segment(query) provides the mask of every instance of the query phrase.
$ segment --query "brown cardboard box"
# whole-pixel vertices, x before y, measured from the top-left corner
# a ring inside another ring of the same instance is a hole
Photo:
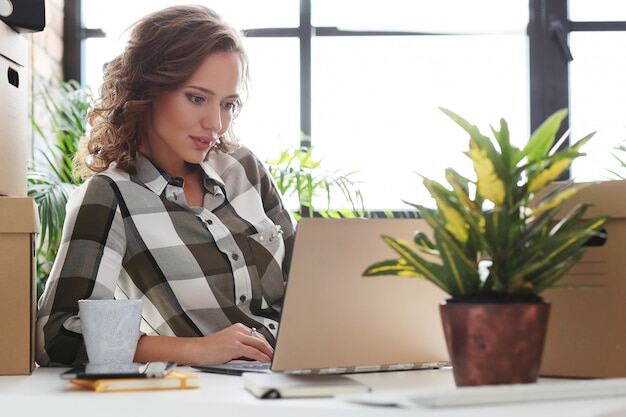
[[[28,150],[28,133],[30,124],[27,107],[29,86],[28,67],[28,42],[24,36],[14,31],[0,20],[0,196],[26,197],[26,181]]]
[[[611,217],[606,226],[607,240],[602,246],[589,247],[580,262],[576,265],[559,281],[559,285],[570,284],[580,287],[551,289],[541,295],[553,303],[541,370],[542,375],[577,377],[626,377],[626,181],[609,181],[591,185],[577,194],[564,208],[564,212],[578,202],[588,202],[594,205],[588,211],[586,217],[605,215]]]
[[[34,368],[35,293],[36,289],[34,280],[36,263],[34,257],[35,233],[39,232],[39,221],[34,199],[28,198],[0,197],[0,357],[0,375],[30,374]]]

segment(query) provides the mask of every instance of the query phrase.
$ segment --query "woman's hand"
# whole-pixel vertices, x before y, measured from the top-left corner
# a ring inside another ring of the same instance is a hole
[[[251,329],[241,323],[237,323],[216,333],[206,336],[197,339],[194,351],[194,364],[219,364],[227,362],[234,359],[245,359],[254,360],[262,362],[270,362],[273,355],[273,349],[262,334],[254,332],[254,335],[251,334]]]
[[[256,332],[252,335],[251,329],[243,324],[238,323],[211,335],[200,337],[146,336],[140,337],[135,355],[135,362],[173,361],[181,365],[221,364],[234,359],[246,359],[264,362],[270,362],[273,355],[273,349],[262,334]]]

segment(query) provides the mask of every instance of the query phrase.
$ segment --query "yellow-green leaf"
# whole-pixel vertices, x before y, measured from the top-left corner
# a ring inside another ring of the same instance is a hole
[[[554,196],[547,201],[543,202],[533,210],[533,216],[536,218],[541,214],[553,208],[557,207],[577,193],[577,192],[586,187],[586,185],[577,185],[565,189]]]
[[[425,180],[424,183],[427,188],[435,200],[439,209],[444,217],[444,226],[458,241],[465,243],[468,239],[468,234],[467,225],[461,213],[460,213],[445,200],[442,195],[435,190],[433,186],[433,182],[429,180]]]
[[[528,190],[533,193],[540,190],[547,184],[553,181],[559,177],[570,165],[574,158],[563,158],[552,163],[548,168],[544,170],[537,176],[531,180]]]
[[[488,156],[487,152],[479,147],[473,138],[470,142],[470,147],[469,156],[472,160],[477,177],[477,191],[482,197],[491,201],[497,206],[500,206],[504,203],[506,195],[505,186],[503,182],[498,176],[495,170],[494,164]]]
[[[469,211],[474,218],[477,223],[480,232],[483,233],[485,232],[485,220],[481,212],[476,205],[474,201],[471,200],[465,189],[458,180],[453,170],[449,169],[446,172],[446,177],[448,181],[456,192],[461,201]]]
[[[418,273],[415,269],[408,265],[404,259],[399,259],[395,260],[388,260],[379,262],[369,266],[363,273],[363,276],[396,275],[394,276],[409,277],[419,277],[423,278],[423,275]]]
[[[550,116],[534,131],[526,146],[522,152],[522,156],[527,156],[530,163],[545,157],[553,144],[555,136],[562,122],[566,117],[568,112],[567,109],[561,109]]]

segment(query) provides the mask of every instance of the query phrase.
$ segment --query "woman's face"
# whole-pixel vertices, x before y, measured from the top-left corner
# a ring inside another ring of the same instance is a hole
[[[178,170],[187,162],[197,164],[203,161],[218,137],[226,132],[240,103],[241,73],[241,64],[239,55],[234,52],[216,52],[206,57],[199,67],[180,88],[166,93],[154,100],[152,107],[151,119],[148,131],[148,145],[142,148],[158,165],[167,170]]]

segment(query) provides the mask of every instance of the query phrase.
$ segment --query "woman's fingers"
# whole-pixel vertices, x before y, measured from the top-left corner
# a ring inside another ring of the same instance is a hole
[[[262,351],[271,358],[273,354],[273,350],[272,346],[268,343],[266,339],[262,333],[256,331],[256,328],[250,328],[239,323],[236,325],[243,337],[243,341],[247,344],[255,347]]]
[[[271,362],[271,357],[267,355],[258,349],[254,347],[247,345],[243,345],[243,356],[250,359],[262,362]]]
[[[242,342],[247,345],[255,348],[263,353],[270,358],[273,356],[273,349],[265,339],[261,337],[249,336],[244,335]]]
[[[242,350],[241,354],[251,359],[258,360],[264,362],[269,362],[273,356],[273,349],[262,334],[258,332],[255,332],[250,328],[240,323],[238,323],[232,326],[238,334],[238,338],[242,346]]]

